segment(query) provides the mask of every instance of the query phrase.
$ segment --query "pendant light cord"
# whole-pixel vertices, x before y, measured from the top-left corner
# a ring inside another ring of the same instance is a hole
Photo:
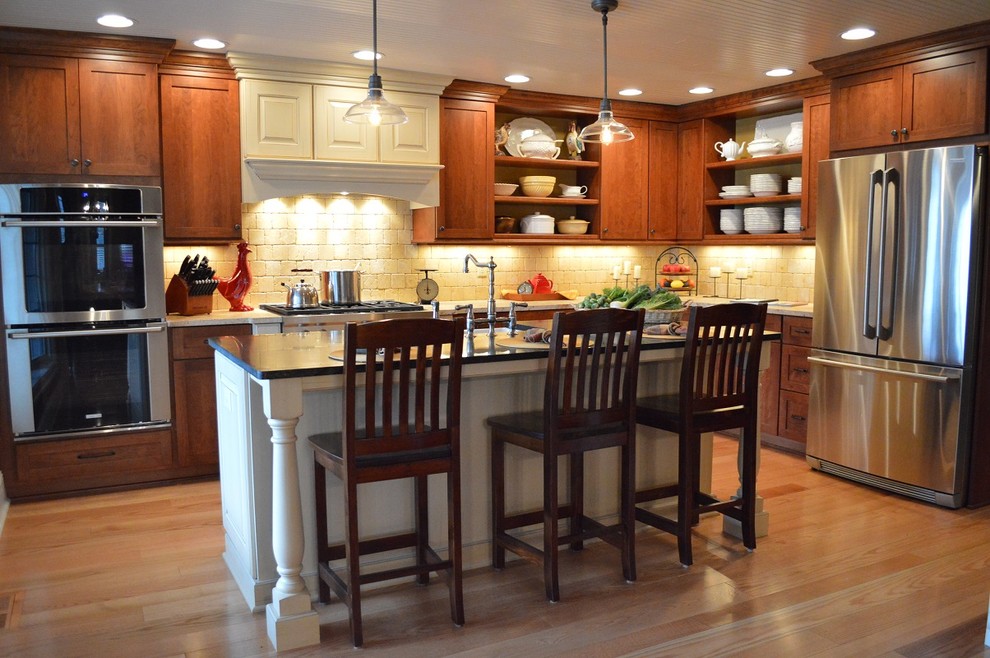
[[[603,39],[603,64],[604,86],[604,100],[608,100],[608,88],[607,55],[608,51],[607,46],[607,37],[608,7],[606,6],[602,11]]]
[[[377,0],[373,0],[373,55],[372,59],[373,63],[373,73],[377,80],[378,75],[377,62],[378,57],[377,42]]]

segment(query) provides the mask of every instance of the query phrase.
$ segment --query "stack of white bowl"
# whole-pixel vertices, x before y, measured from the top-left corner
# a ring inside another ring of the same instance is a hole
[[[736,234],[740,233],[744,230],[743,211],[739,208],[724,208],[720,210],[720,230],[726,234]]]
[[[755,206],[744,209],[744,228],[747,233],[754,234],[768,234],[780,232],[783,227],[783,208],[777,207]]]
[[[727,185],[722,188],[723,191],[718,195],[722,198],[744,198],[752,195],[750,188],[750,186],[744,185]]]
[[[792,233],[796,233],[802,231],[801,222],[801,207],[788,207],[784,209],[783,218],[783,228],[785,232]]]
[[[777,174],[760,173],[758,174],[752,174],[750,178],[750,188],[755,196],[770,196],[779,194],[781,190],[782,179],[781,175]]]
[[[787,182],[787,194],[800,194],[802,191],[802,181],[801,177],[792,177]]]

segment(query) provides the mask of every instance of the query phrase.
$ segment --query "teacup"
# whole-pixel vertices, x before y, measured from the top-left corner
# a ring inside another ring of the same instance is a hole
[[[559,184],[562,196],[581,196],[587,193],[587,186],[576,186],[564,184]]]

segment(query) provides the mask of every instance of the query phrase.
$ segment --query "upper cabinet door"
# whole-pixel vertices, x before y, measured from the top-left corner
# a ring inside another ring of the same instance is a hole
[[[677,124],[655,121],[651,121],[649,136],[649,207],[648,238],[658,240],[673,240],[677,238],[677,190],[678,168],[678,143]]]
[[[903,81],[902,139],[914,141],[980,134],[986,131],[987,69],[987,50],[980,49],[914,62],[904,66]]]
[[[0,141],[0,173],[72,174],[81,172],[78,60],[70,58],[9,55],[0,55]]]
[[[380,150],[379,154],[382,162],[421,164],[439,164],[439,137],[438,133],[439,97],[424,94],[387,92],[388,100],[400,106],[409,118],[405,124],[393,126],[384,126],[379,129],[378,141]]]
[[[366,125],[346,123],[343,118],[352,105],[362,102],[367,94],[366,90],[355,88],[316,85],[313,90],[314,106],[313,118],[314,152],[315,159],[328,160],[373,162],[378,160],[378,143],[379,130],[383,132],[391,126],[374,129]]]
[[[649,155],[650,139],[649,120],[618,118],[631,130],[635,137],[632,141],[601,146],[600,237],[605,240],[642,240],[647,238],[647,227],[649,219]]]
[[[901,67],[888,67],[835,79],[831,84],[831,145],[833,150],[843,150],[895,144],[899,141],[902,71]]]
[[[308,84],[247,79],[241,82],[242,146],[244,157],[267,157],[305,159],[313,159],[313,86]]]

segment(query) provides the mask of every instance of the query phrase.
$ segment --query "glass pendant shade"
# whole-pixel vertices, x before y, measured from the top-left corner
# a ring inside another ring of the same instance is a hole
[[[583,128],[579,136],[580,141],[591,143],[600,143],[606,145],[613,143],[628,141],[634,139],[633,133],[624,125],[613,118],[611,103],[608,98],[607,49],[607,16],[609,11],[615,9],[618,5],[618,0],[592,0],[592,8],[602,13],[603,35],[603,68],[604,90],[597,121]]]
[[[400,107],[391,103],[384,97],[381,78],[378,74],[377,63],[378,56],[377,39],[377,0],[373,0],[373,74],[369,77],[368,94],[364,100],[348,109],[343,118],[346,123],[371,125],[376,127],[382,125],[399,125],[408,122],[408,117]]]
[[[367,97],[361,102],[350,107],[343,117],[344,121],[354,124],[366,124],[374,126],[385,125],[399,125],[408,122],[408,117],[400,107],[389,102],[384,96],[381,84],[381,78],[376,74],[369,77],[369,88]]]

